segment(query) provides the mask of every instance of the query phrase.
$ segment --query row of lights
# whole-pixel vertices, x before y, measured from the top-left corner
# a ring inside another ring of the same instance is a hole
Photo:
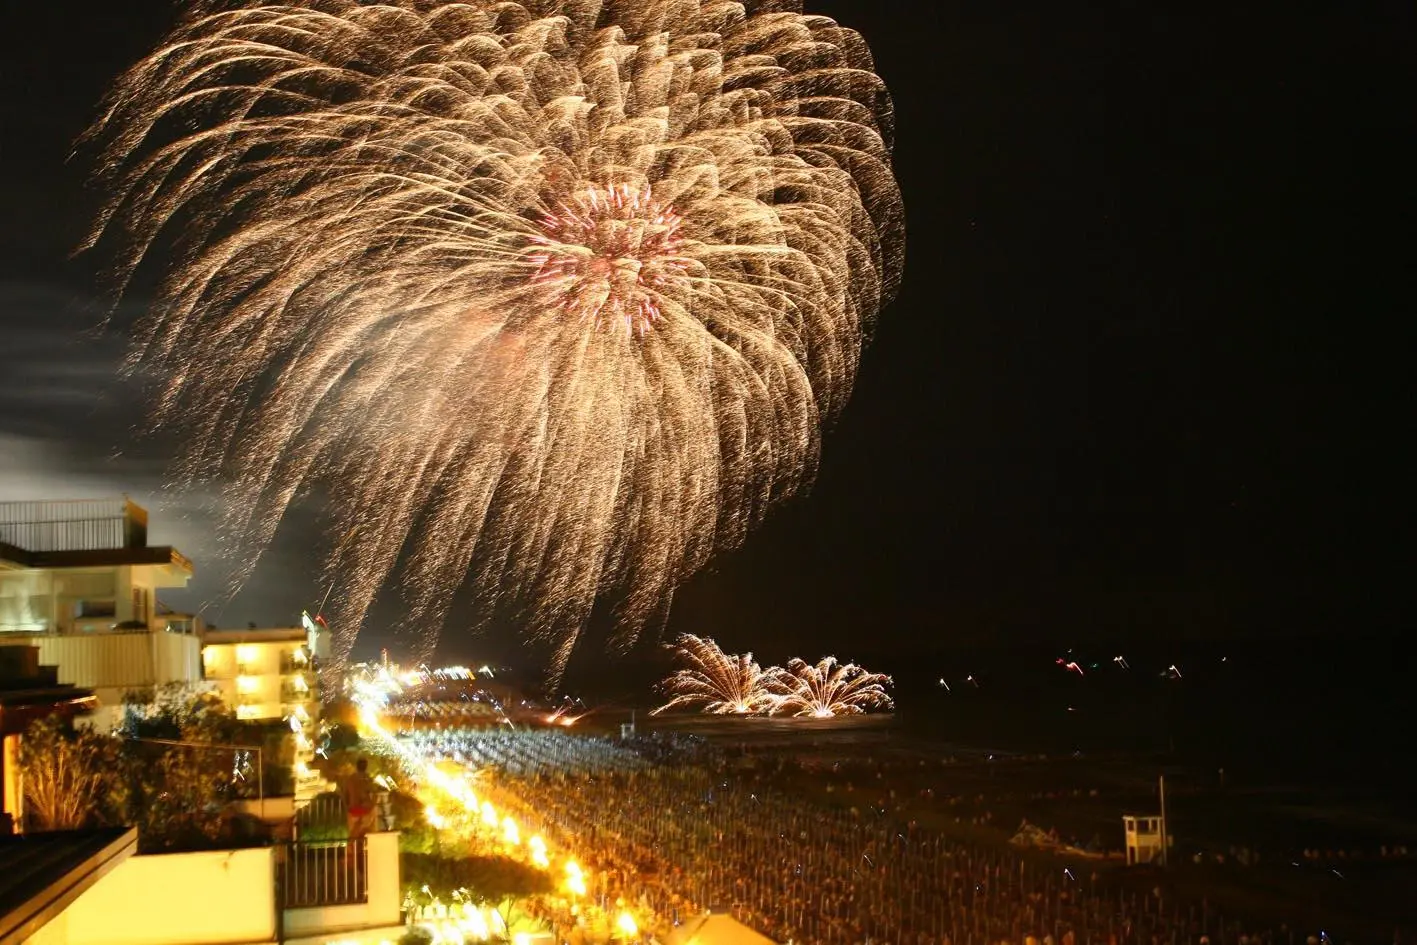
[[[407,760],[420,766],[426,783],[442,792],[462,806],[469,815],[476,817],[488,831],[500,834],[502,840],[509,848],[522,847],[521,832],[512,816],[500,816],[489,800],[479,798],[463,777],[450,775],[432,762],[424,762],[392,737],[379,721],[377,710],[367,705],[361,709],[361,717],[367,730],[388,742]],[[575,859],[567,857],[560,887],[574,899],[585,897],[588,889],[585,872]],[[476,921],[464,919],[465,927],[460,930],[457,938],[447,937],[453,929],[424,925],[435,935],[435,942],[466,942],[466,933],[470,933],[479,941],[487,941],[488,935],[480,931]],[[539,835],[533,835],[525,840],[525,848],[532,863],[542,870],[551,870],[552,863],[545,840]],[[616,920],[616,929],[629,940],[639,935],[638,925],[630,911],[621,911]],[[434,829],[445,829],[449,824],[433,803],[425,805],[425,817]]]

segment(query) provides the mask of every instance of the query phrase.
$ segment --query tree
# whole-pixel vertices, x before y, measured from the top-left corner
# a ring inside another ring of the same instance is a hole
[[[357,730],[354,726],[339,722],[328,726],[325,732],[322,747],[327,755],[336,752],[354,750],[358,748],[361,740]]]
[[[228,802],[258,795],[257,768],[263,768],[269,785],[280,766],[274,762],[289,754],[288,731],[279,723],[239,720],[213,695],[176,686],[129,697],[125,720],[113,736],[86,729],[73,732],[62,718],[53,715],[34,724],[21,742],[20,767],[24,780],[29,830],[75,829],[96,824],[129,824],[138,826],[141,851],[199,849],[222,844],[250,842],[259,831],[238,831]],[[257,751],[264,764],[256,765]]]
[[[209,693],[178,685],[162,687],[155,692],[133,695],[121,731],[125,753],[133,760],[129,815],[138,826],[143,851],[197,849],[232,840],[228,801],[258,795],[256,751],[264,749],[264,755],[274,755],[268,736],[278,729],[268,724],[237,719],[220,699]]]
[[[128,797],[122,753],[117,739],[86,729],[74,731],[60,715],[50,715],[32,724],[20,744],[19,765],[23,779],[28,828],[41,831],[78,829],[98,823],[119,822]]]
[[[427,820],[424,804],[414,796],[394,790],[390,795],[390,811],[393,821],[392,828],[399,830],[399,848],[401,852],[426,854],[435,852],[439,845],[438,833]]]
[[[185,728],[204,723],[210,725],[237,721],[219,695],[205,688],[179,682],[171,682],[156,687],[129,691],[123,697],[124,715],[119,727],[119,734],[132,738],[155,738],[180,739]]]

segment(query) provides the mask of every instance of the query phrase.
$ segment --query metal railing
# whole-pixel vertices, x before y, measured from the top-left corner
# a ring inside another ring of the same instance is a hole
[[[112,499],[28,501],[0,502],[0,540],[27,551],[42,552],[81,550],[102,550],[141,547],[146,544],[147,512],[126,498]]]
[[[295,837],[297,841],[311,837],[328,839],[337,836],[342,838],[347,835],[347,813],[343,799],[339,794],[330,793],[316,796],[296,812],[294,824]]]
[[[367,878],[368,870],[366,838],[361,838],[333,841],[292,842],[283,845],[280,888],[283,908],[296,908],[365,903],[368,898]]]

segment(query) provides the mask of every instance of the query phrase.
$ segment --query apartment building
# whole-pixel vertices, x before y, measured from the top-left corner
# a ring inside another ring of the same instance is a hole
[[[306,619],[307,627],[299,627],[235,630],[206,630],[202,636],[202,678],[244,719],[283,719],[291,725],[295,747],[295,775],[298,795],[317,778],[311,768],[318,731],[319,708],[317,664],[326,647],[324,628]]]
[[[147,544],[148,511],[126,498],[89,500],[0,502],[0,642],[36,646],[41,664],[57,666],[58,682],[92,690],[100,705],[89,721],[100,727],[111,727],[119,719],[124,694],[174,682],[193,685],[201,680],[199,625],[194,617],[166,612],[156,597],[161,590],[184,587],[192,576],[192,563],[173,547]]]

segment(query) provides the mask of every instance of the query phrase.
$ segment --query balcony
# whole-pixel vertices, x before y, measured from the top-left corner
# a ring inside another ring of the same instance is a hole
[[[285,704],[297,704],[309,702],[312,693],[307,689],[298,689],[294,687],[287,686],[283,686],[281,690],[281,702]]]
[[[285,675],[303,674],[311,669],[310,661],[302,647],[299,651],[282,653],[280,660],[280,674]]]
[[[172,614],[168,615],[159,615],[149,620],[149,629],[153,632],[162,632],[183,635],[199,635],[201,631],[201,618],[190,615],[183,615]]]
[[[31,552],[66,552],[140,548],[146,545],[147,511],[124,497],[115,499],[14,501],[0,503],[0,541]]]

